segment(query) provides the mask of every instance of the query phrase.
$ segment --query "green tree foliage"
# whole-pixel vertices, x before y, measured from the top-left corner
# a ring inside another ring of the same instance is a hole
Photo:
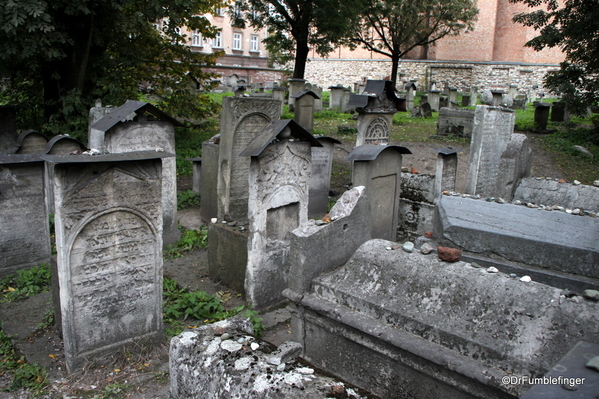
[[[360,45],[367,49],[391,58],[392,64],[391,79],[396,82],[399,60],[410,51],[418,46],[427,46],[448,35],[456,35],[462,32],[472,30],[478,11],[475,0],[373,0],[358,17],[350,41],[355,46]]]
[[[243,27],[247,24],[257,28],[267,28],[270,36],[264,41],[270,53],[279,55],[278,62],[294,59],[294,65],[293,78],[300,79],[304,78],[306,63],[311,49],[324,56],[332,51],[334,46],[340,43],[347,33],[353,16],[358,10],[359,0],[237,0],[230,11],[236,26]]]
[[[549,72],[545,77],[545,86],[555,93],[560,94],[571,112],[583,114],[589,106],[596,105],[599,101],[599,8],[596,0],[566,0],[565,2],[556,0],[509,0],[514,3],[521,2],[533,8],[532,12],[516,14],[514,21],[534,28],[540,34],[525,44],[539,51],[545,48],[558,47],[565,53],[566,59],[560,66],[559,71]]]
[[[5,0],[0,3],[0,76],[2,80],[0,103],[11,103],[18,106],[20,128],[43,128],[54,133],[81,133],[85,131],[88,110],[98,98],[105,104],[121,105],[126,99],[138,99],[141,95],[156,101],[164,111],[183,117],[197,116],[207,111],[203,101],[192,95],[190,88],[191,77],[202,83],[208,77],[199,66],[214,63],[215,54],[192,53],[180,28],[185,26],[192,30],[198,30],[207,38],[215,33],[208,20],[200,15],[208,12],[218,5],[215,0]]]

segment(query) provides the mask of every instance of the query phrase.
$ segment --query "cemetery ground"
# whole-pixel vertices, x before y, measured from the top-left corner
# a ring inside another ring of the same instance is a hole
[[[4,298],[16,299],[0,304],[0,318],[4,324],[0,335],[0,389],[13,391],[0,393],[0,398],[27,398],[31,397],[68,398],[167,398],[169,381],[168,368],[168,344],[152,345],[136,344],[107,358],[97,359],[79,373],[67,376],[61,340],[54,324],[49,285],[49,271],[43,268],[22,276],[21,281],[5,281],[2,294]],[[226,317],[232,313],[248,311],[243,296],[209,279],[206,252],[207,230],[198,215],[199,200],[192,191],[191,164],[184,159],[200,156],[201,142],[218,133],[218,123],[208,120],[201,128],[177,132],[177,144],[179,221],[184,231],[178,245],[165,252],[164,272],[165,278],[165,328],[170,336],[187,327],[192,327]],[[527,133],[533,152],[532,176],[550,177],[590,184],[599,179],[599,147],[586,141],[581,134],[573,133],[578,125],[589,121],[575,119],[569,124],[550,124],[549,128],[558,129],[557,133],[550,135],[535,133],[531,113],[518,111],[516,131]],[[457,191],[464,187],[469,155],[469,143],[466,139],[436,137],[436,116],[429,118],[412,118],[403,113],[395,114],[391,143],[409,148],[413,154],[404,156],[403,165],[406,171],[414,173],[434,173],[438,148],[453,147],[459,150]],[[349,163],[344,160],[354,146],[356,136],[355,121],[351,115],[332,111],[325,111],[316,115],[314,133],[336,138],[343,143],[336,146],[331,185],[331,203],[349,187]],[[261,315],[249,310],[248,314],[256,321],[263,316],[264,338],[275,344],[290,338],[287,316],[283,307]],[[572,149],[573,144],[586,147],[594,154],[593,158]],[[13,336],[19,352],[14,351],[9,335]],[[285,114],[282,119],[292,118],[292,114]]]

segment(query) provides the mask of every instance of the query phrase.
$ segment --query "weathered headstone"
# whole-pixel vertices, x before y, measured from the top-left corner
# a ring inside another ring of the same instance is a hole
[[[186,159],[187,161],[192,162],[192,191],[199,193],[201,192],[201,177],[202,157],[197,157],[193,158]]]
[[[420,106],[421,110],[421,116],[424,117],[430,117],[432,116],[432,112],[430,104],[428,102],[424,102],[423,104],[422,102]]]
[[[551,122],[566,122],[570,121],[571,117],[566,107],[565,103],[561,102],[553,102],[551,110]]]
[[[285,97],[286,89],[282,87],[276,87],[272,88],[272,98],[281,102],[280,105],[280,115],[283,114],[284,110]]]
[[[472,86],[470,90],[470,101],[469,106],[475,106],[477,105],[478,97],[478,87],[474,86]]]
[[[348,105],[351,93],[351,92],[349,88],[345,88],[342,95],[341,100],[341,111],[345,113],[352,112],[353,112],[353,108],[349,107]]]
[[[413,82],[409,82],[411,83],[406,84],[405,88],[406,92],[406,109],[411,112],[414,108],[414,98],[416,94],[417,88],[416,84]]]
[[[265,308],[283,300],[282,291],[287,287],[289,268],[287,260],[289,255],[289,241],[287,236],[290,231],[307,223],[308,214],[309,183],[311,167],[311,146],[322,146],[317,140],[293,121],[275,121],[248,145],[241,155],[250,157],[248,214],[250,222],[248,244],[248,257],[245,282],[245,292],[249,301],[257,308]]]
[[[550,109],[553,104],[547,103],[543,103],[537,102],[532,105],[535,107],[534,122],[541,130],[545,130],[547,127],[549,117]]]
[[[45,150],[48,140],[45,136],[36,131],[30,130],[20,134],[17,139],[16,146],[18,147],[17,154],[43,154]]]
[[[312,91],[304,91],[296,93],[290,97],[294,99],[295,104],[294,115],[294,120],[301,126],[309,132],[313,131],[315,104],[315,100],[320,99],[317,94]]]
[[[502,198],[506,200],[511,201],[514,195],[514,193],[522,178],[530,176],[531,168],[531,151],[527,136],[523,134],[519,134],[513,133],[508,144],[506,150],[502,153],[498,170],[499,172],[493,196]]]
[[[307,88],[309,92],[310,91],[311,91],[318,97],[315,97],[314,102],[314,112],[322,112],[323,108],[322,95],[323,89],[317,85],[309,84]]]
[[[370,203],[372,224],[371,229],[371,236],[375,238],[381,238],[395,241],[397,232],[398,205],[401,189],[401,174],[402,154],[411,154],[407,148],[399,146],[385,146],[364,145],[354,148],[346,159],[353,162],[352,177],[353,186],[366,186],[366,195]]]
[[[327,212],[333,158],[334,144],[341,144],[339,140],[328,137],[317,137],[317,139],[324,147],[311,147],[311,173],[309,183],[309,191],[308,218],[318,219],[322,218]]]
[[[455,191],[456,180],[457,176],[457,166],[458,160],[457,151],[453,148],[450,147],[437,150],[438,152],[436,167],[434,187],[434,195],[439,196],[444,191]]]
[[[58,293],[59,303],[54,303],[58,324],[62,329],[67,369],[72,372],[79,368],[86,360],[116,351],[123,346],[137,340],[157,341],[163,339],[162,306],[162,186],[161,181],[162,155],[153,152],[90,156],[82,155],[44,156],[45,160],[54,164],[55,178],[57,269],[58,284],[53,287]]]
[[[464,94],[463,96],[462,94],[462,101],[461,105],[464,107],[466,107],[470,106],[470,95],[468,95]]]
[[[329,87],[330,93],[329,108],[341,108],[341,104],[342,96],[344,91],[344,87],[340,85],[336,86],[333,86]]]
[[[448,90],[448,102],[449,102],[448,106],[452,107],[452,104],[456,104],[457,102],[457,96],[458,92],[457,88],[453,87],[449,87]]]
[[[508,91],[508,95],[510,95],[514,100],[518,95],[518,86],[514,85],[510,85]]]
[[[471,137],[472,133],[474,116],[474,111],[467,109],[454,109],[445,107],[440,109],[437,124],[437,135],[444,136]]]
[[[505,93],[504,91],[494,90],[491,91],[492,95],[492,106],[499,106],[501,105],[503,100],[503,96]]]
[[[115,153],[122,153],[144,151],[175,153],[175,126],[181,126],[180,122],[146,102],[134,101],[128,101],[111,112],[90,127],[89,146],[102,152]],[[163,242],[165,246],[176,243],[180,237],[177,221],[176,157],[169,157],[162,160],[162,177],[163,193],[162,197],[163,225]]]
[[[211,140],[202,143],[202,167],[200,171],[200,179],[202,183],[200,187],[200,214],[204,222],[208,223],[212,218],[216,218],[218,214],[218,199],[217,192],[218,172],[219,150],[220,146]]]
[[[434,187],[436,175],[421,173],[402,173],[401,186],[401,192],[399,204],[397,234],[397,240],[414,242],[419,237],[432,230],[433,223],[435,196]]]
[[[16,151],[17,132],[16,123],[16,107],[11,105],[2,105],[0,108],[0,154],[10,154]]]
[[[432,111],[434,112],[438,112],[440,108],[440,97],[441,91],[437,90],[429,90],[427,100],[430,105]]]
[[[393,116],[397,111],[399,103],[406,100],[395,97],[393,82],[381,80],[377,81],[369,80],[362,95],[351,95],[348,106],[357,108],[358,114],[356,147],[364,144],[387,145],[389,142]]]
[[[0,155],[0,277],[8,274],[44,263],[50,263],[51,258],[49,224],[44,193],[44,163],[37,155],[30,154],[26,155]]]
[[[239,156],[240,152],[244,150],[252,139],[274,120],[279,120],[280,100],[269,99],[224,97],[221,115],[217,192],[218,197],[217,216],[219,220],[223,220],[226,214],[236,221],[246,221],[248,210],[248,177],[250,161],[248,157]]]
[[[515,116],[514,111],[506,108],[480,105],[475,108],[474,126],[471,141],[469,166],[465,189],[465,193],[492,196],[499,178],[499,169],[501,161],[501,156],[506,149],[513,133]]]
[[[289,79],[288,81],[289,83],[288,104],[290,112],[294,112],[295,106],[295,100],[292,96],[299,92],[305,91],[307,81],[304,79]]]

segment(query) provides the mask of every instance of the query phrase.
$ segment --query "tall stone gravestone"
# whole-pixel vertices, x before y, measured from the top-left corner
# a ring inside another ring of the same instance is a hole
[[[553,102],[551,109],[551,115],[550,120],[553,122],[567,122],[571,120],[571,116],[566,107],[565,103],[561,102]]]
[[[389,142],[393,116],[397,111],[399,103],[406,100],[395,97],[394,86],[392,81],[378,80],[368,80],[362,94],[358,95],[354,94],[350,96],[350,101],[348,106],[356,108],[358,115],[356,147],[364,144],[387,145]]]
[[[440,97],[441,91],[437,90],[429,90],[427,100],[430,105],[432,111],[437,112],[439,111],[440,107]]]
[[[288,104],[290,112],[294,112],[295,106],[295,100],[292,96],[295,94],[306,90],[306,85],[307,81],[304,79],[289,79],[289,91]]]
[[[411,112],[414,108],[414,99],[416,94],[417,88],[415,82],[410,82],[405,86],[406,94],[406,109]]]
[[[495,196],[494,192],[499,180],[499,170],[501,162],[501,156],[506,149],[511,138],[514,128],[515,115],[514,111],[506,108],[480,105],[475,108],[474,125],[471,142],[469,166],[465,189],[465,193],[487,196]]]
[[[437,159],[434,186],[433,191],[436,198],[444,191],[453,191],[455,190],[457,174],[457,165],[458,161],[457,150],[451,147],[448,147],[437,150],[438,154]]]
[[[474,86],[473,85],[470,89],[470,99],[469,106],[475,106],[477,105],[478,97],[478,87]]]
[[[57,263],[58,284],[53,286],[56,298],[55,309],[58,324],[62,329],[67,369],[72,372],[79,368],[86,360],[112,352],[137,340],[161,340],[163,336],[162,305],[162,186],[161,181],[162,155],[154,152],[90,156],[82,155],[44,156],[45,160],[55,165],[55,183]]]
[[[537,126],[542,130],[546,130],[548,124],[550,109],[552,104],[548,103],[536,102],[532,105],[535,107],[534,121]]]
[[[333,86],[329,87],[330,93],[329,108],[333,109],[334,108],[341,108],[341,104],[342,96],[344,91],[344,87],[340,85],[336,85],[338,86]]]
[[[302,91],[290,96],[295,99],[294,119],[298,124],[311,133],[313,130],[315,106],[316,100],[320,99],[318,95],[312,91]]]
[[[22,155],[15,154],[11,155],[0,155],[0,277],[8,274],[44,263],[50,263],[51,258],[49,224],[44,193],[44,162],[36,155],[32,154]]]
[[[308,214],[309,218],[318,219],[322,218],[327,213],[329,192],[333,158],[334,144],[341,144],[339,140],[329,137],[317,137],[317,139],[322,145],[322,147],[312,147],[311,152],[311,172],[309,184],[309,193]]]
[[[9,105],[2,105],[0,108],[0,154],[10,154],[16,151],[17,130],[16,125],[16,107]]]
[[[248,205],[248,194],[249,190],[248,177],[250,162],[250,158],[240,156],[241,151],[245,149],[251,140],[273,121],[279,119],[280,101],[274,99],[240,98],[224,97],[223,101],[221,117],[217,190],[218,203],[217,208],[217,218],[222,221],[226,215],[237,221],[247,221]]]
[[[218,203],[217,188],[218,178],[219,152],[220,146],[213,138],[202,143],[202,166],[200,170],[200,180],[202,183],[200,187],[200,215],[207,224],[212,218],[216,218],[218,214]]]
[[[309,91],[313,92],[316,96],[314,99],[314,112],[322,112],[323,108],[322,94],[323,90],[322,88],[316,85],[312,84],[307,84],[306,86],[306,90]]]
[[[137,101],[129,101],[114,110],[92,125],[89,135],[89,146],[102,152],[115,153],[122,153],[144,151],[153,151],[175,153],[175,126],[181,126],[180,122],[148,103]],[[176,157],[163,158],[162,177],[163,193],[162,197],[163,223],[163,242],[165,246],[176,243],[180,237],[177,222],[177,197],[176,174]]]
[[[366,186],[366,195],[370,203],[372,224],[371,225],[371,237],[396,241],[399,203],[401,188],[401,176],[402,154],[411,154],[408,148],[397,146],[384,146],[362,145],[353,149],[346,159],[353,162],[352,179],[353,186]]]
[[[242,155],[251,157],[248,212],[250,221],[248,243],[248,256],[245,281],[245,292],[249,302],[258,308],[266,308],[283,300],[282,291],[287,288],[289,272],[288,258],[290,242],[287,234],[295,229],[306,224],[308,220],[309,181],[311,170],[311,146],[322,146],[317,140],[293,121],[285,120],[275,122],[268,127],[247,146]]]
[[[285,97],[286,89],[282,87],[274,87],[272,93],[272,98],[280,101],[280,115],[284,113],[284,109]]]

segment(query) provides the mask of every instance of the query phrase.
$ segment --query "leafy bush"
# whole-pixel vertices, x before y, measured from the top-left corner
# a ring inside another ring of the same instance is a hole
[[[197,208],[200,204],[200,195],[192,190],[186,190],[177,193],[177,209],[180,210],[192,208]]]
[[[183,229],[180,240],[176,244],[168,246],[166,251],[164,251],[164,257],[171,259],[181,257],[186,252],[200,248],[207,248],[208,242],[208,226],[201,226],[200,230],[193,230]]]

